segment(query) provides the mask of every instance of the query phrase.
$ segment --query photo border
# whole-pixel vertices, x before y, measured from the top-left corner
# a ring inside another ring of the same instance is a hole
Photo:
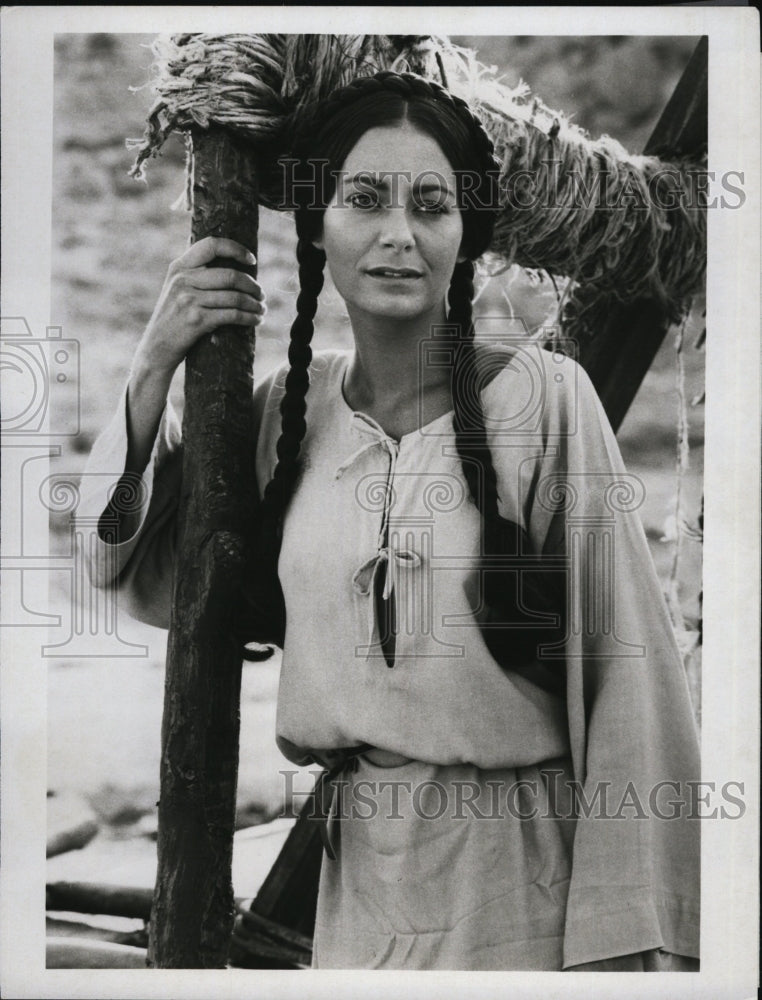
[[[6,997],[175,997],[337,995],[373,997],[391,994],[473,997],[604,996],[743,998],[756,993],[758,952],[759,626],[759,261],[759,13],[749,7],[686,7],[415,8],[403,7],[146,7],[15,7],[2,11],[2,185],[3,315],[24,315],[34,331],[47,329],[50,317],[53,39],[60,32],[287,31],[333,33],[357,26],[376,32],[421,31],[435,23],[440,34],[610,35],[647,34],[709,36],[709,101],[710,171],[744,170],[745,204],[737,211],[710,211],[707,300],[704,592],[702,774],[707,781],[744,781],[746,810],[743,820],[704,822],[702,826],[701,972],[633,979],[631,974],[579,974],[562,980],[557,973],[478,972],[283,972],[259,970],[48,970],[44,968],[46,781],[46,666],[37,629],[2,629],[2,850],[0,931],[2,992]],[[13,544],[15,484],[2,479],[3,546]],[[34,606],[46,605],[45,584],[38,580]]]

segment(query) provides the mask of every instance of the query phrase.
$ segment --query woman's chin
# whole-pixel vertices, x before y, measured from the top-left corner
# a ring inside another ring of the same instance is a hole
[[[364,314],[367,318],[411,321],[418,318],[422,319],[431,317],[436,310],[436,304],[429,301],[423,301],[416,297],[405,295],[387,295],[363,302],[347,303],[353,313],[357,315]]]

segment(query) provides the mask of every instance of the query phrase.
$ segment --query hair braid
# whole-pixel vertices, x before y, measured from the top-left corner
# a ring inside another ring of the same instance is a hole
[[[497,477],[487,444],[483,410],[478,390],[475,337],[472,313],[474,266],[470,260],[456,265],[451,281],[449,295],[449,322],[458,328],[458,338],[452,380],[452,397],[457,450],[471,495],[485,521],[485,548],[489,552],[492,532],[490,527],[498,513]]]
[[[456,448],[470,493],[481,514],[483,555],[512,559],[533,555],[531,541],[524,528],[500,515],[497,476],[488,444],[484,413],[480,396],[480,379],[472,313],[474,266],[470,260],[455,267],[449,290],[449,322],[456,327],[455,360],[451,385]],[[563,597],[542,568],[517,569],[483,569],[483,584],[488,626],[508,622],[523,626],[515,629],[489,628],[484,630],[485,642],[496,659],[554,693],[563,694],[563,674],[536,661],[539,643],[556,643],[563,635]],[[558,615],[559,627],[536,625],[537,613]]]
[[[256,548],[252,562],[253,571],[247,582],[244,595],[247,606],[247,620],[242,623],[243,638],[282,646],[285,638],[285,603],[277,572],[277,566],[282,534],[282,515],[290,497],[299,471],[298,460],[302,442],[306,433],[306,395],[309,388],[309,368],[312,358],[311,342],[314,329],[313,323],[324,278],[325,255],[306,238],[300,238],[297,245],[300,291],[297,301],[297,314],[291,328],[288,355],[290,366],[285,382],[285,392],[280,404],[281,432],[276,445],[277,462],[272,477],[265,487],[258,510]],[[260,649],[243,653],[246,659],[265,659],[270,654]]]
[[[288,355],[290,366],[285,382],[285,393],[280,403],[281,433],[276,445],[277,462],[271,479],[263,491],[262,515],[266,541],[271,540],[274,545],[279,546],[281,517],[289,499],[298,474],[298,459],[302,442],[306,432],[306,397],[309,387],[309,368],[312,358],[311,342],[314,330],[313,320],[317,310],[319,294],[323,286],[325,254],[313,246],[310,240],[302,237],[297,244],[300,290],[297,300],[297,315],[291,327]]]

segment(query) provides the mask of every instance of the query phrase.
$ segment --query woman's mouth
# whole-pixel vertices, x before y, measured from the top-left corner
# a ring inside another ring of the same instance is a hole
[[[382,266],[365,269],[367,274],[375,278],[398,280],[404,280],[417,279],[423,277],[423,273],[413,268],[397,268]]]

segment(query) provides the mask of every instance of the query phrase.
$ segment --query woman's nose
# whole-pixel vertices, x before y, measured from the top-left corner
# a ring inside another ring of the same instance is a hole
[[[384,214],[382,228],[380,232],[380,241],[382,245],[397,250],[408,249],[413,247],[415,240],[407,213],[403,207],[387,208]]]

